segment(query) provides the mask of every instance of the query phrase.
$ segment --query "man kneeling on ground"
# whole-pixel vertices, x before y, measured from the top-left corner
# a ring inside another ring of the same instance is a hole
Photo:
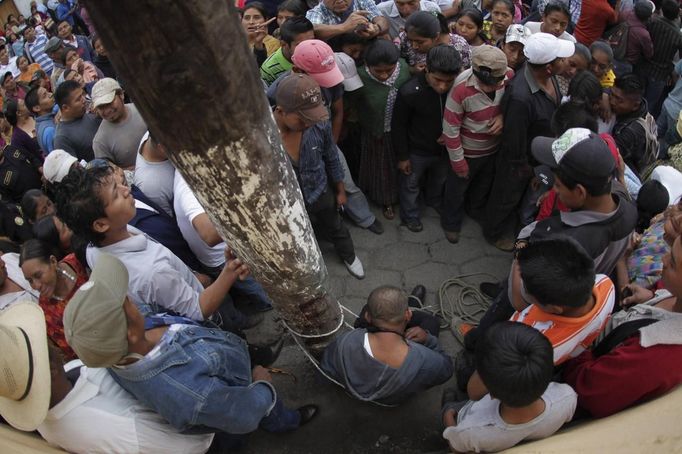
[[[400,289],[389,286],[383,286],[373,290],[368,299],[365,316],[368,326],[364,328],[359,328],[340,336],[325,350],[322,360],[323,370],[342,383],[355,398],[365,401],[373,401],[385,404],[397,404],[418,392],[443,383],[451,377],[453,372],[452,360],[439,346],[436,337],[418,326],[414,326],[405,331],[414,314],[408,305],[408,296]]]

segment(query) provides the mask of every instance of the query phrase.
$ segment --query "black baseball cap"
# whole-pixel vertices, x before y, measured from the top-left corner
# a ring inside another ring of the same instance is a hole
[[[588,186],[597,186],[606,183],[611,177],[616,166],[615,160],[606,142],[596,134],[585,128],[571,128],[558,138],[542,137],[536,137],[531,144],[531,151],[533,155],[540,163],[548,166],[552,169],[560,169],[562,173],[576,182]]]

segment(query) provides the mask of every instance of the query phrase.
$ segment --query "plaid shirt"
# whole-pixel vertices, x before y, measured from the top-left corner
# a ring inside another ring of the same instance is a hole
[[[373,0],[353,0],[351,5],[345,12],[340,15],[338,15],[326,7],[323,1],[322,1],[315,7],[306,13],[306,18],[311,21],[314,25],[337,25],[345,22],[352,12],[357,11],[366,11],[370,14],[366,17],[370,22],[374,20],[375,17],[382,16]]]
[[[314,125],[304,131],[301,141],[299,163],[294,163],[294,168],[297,175],[305,203],[310,205],[316,202],[327,189],[329,178],[334,184],[342,181],[344,177],[344,171],[340,163],[337,150],[332,138],[330,121],[324,121]]]

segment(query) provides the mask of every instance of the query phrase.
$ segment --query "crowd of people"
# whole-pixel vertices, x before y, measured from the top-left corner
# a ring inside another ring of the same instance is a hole
[[[377,205],[386,221],[399,219],[401,228],[419,236],[423,207],[434,207],[455,256],[465,216],[481,224],[486,241],[514,256],[507,280],[480,284],[492,303],[477,325],[455,320],[451,329],[465,347],[455,355],[438,345],[441,318],[420,310],[423,285],[407,293],[391,282],[372,291],[352,330],[337,334],[321,356],[319,368],[356,399],[390,407],[455,377],[456,386],[442,392],[443,437],[454,452],[500,451],[521,442],[550,436],[567,423],[585,417],[604,417],[666,393],[682,381],[682,111],[680,4],[675,0],[537,0],[389,0],[376,4],[371,0],[237,2],[245,34],[288,159],[320,241],[330,241],[352,277],[366,277],[346,222],[382,235],[385,227],[370,207]],[[0,41],[0,142],[0,342],[4,372],[0,379],[0,416],[16,429],[38,432],[51,444],[72,452],[223,452],[241,447],[253,431],[290,432],[314,419],[320,410],[314,403],[289,409],[273,384],[270,369],[283,345],[258,346],[247,343],[244,331],[260,323],[273,302],[242,260],[233,253],[130,99],[88,17],[87,10],[73,0],[31,2],[31,17],[8,17]]]

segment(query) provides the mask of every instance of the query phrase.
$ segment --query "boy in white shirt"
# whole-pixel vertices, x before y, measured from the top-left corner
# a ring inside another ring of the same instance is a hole
[[[524,440],[542,439],[551,435],[572,418],[577,404],[577,395],[570,386],[551,382],[554,367],[552,345],[540,332],[524,324],[512,322],[502,322],[489,327],[476,346],[476,371],[469,382],[467,391],[470,396],[485,396],[478,401],[446,402],[443,411],[443,420],[446,428],[442,436],[447,439],[453,452],[491,452],[507,449]]]

